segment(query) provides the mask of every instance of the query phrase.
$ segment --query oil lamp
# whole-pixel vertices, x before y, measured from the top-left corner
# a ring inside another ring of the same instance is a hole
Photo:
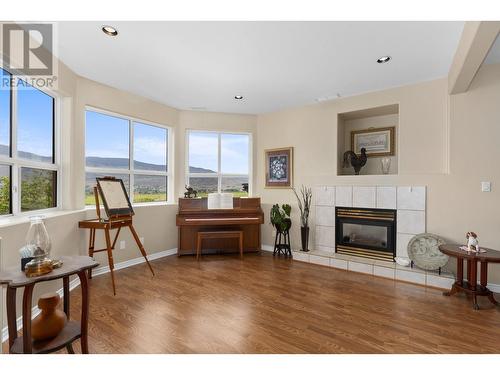
[[[26,276],[33,277],[43,275],[51,272],[53,268],[52,261],[49,257],[50,256],[51,242],[43,221],[43,217],[39,216],[30,217],[30,226],[26,238],[26,246],[33,256],[33,260],[26,264],[25,269]]]

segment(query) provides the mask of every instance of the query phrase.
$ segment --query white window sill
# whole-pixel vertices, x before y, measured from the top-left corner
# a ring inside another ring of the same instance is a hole
[[[159,206],[175,206],[178,204],[175,202],[146,202],[144,203],[136,203],[132,204],[133,209],[134,208],[144,207]],[[87,205],[84,210],[89,211],[95,211],[95,205]],[[101,209],[104,213],[104,207],[105,206],[101,205]]]
[[[85,208],[77,210],[59,210],[55,209],[51,211],[47,212],[38,212],[26,213],[21,215],[15,216],[10,215],[2,218],[0,218],[0,228],[4,228],[17,225],[28,223],[30,222],[30,217],[35,216],[43,216],[44,219],[50,219],[56,217],[74,214],[80,212],[95,211],[95,206],[86,206]],[[147,203],[143,203],[133,204],[133,208],[138,208],[156,206],[175,206],[178,204],[175,202],[149,202]],[[103,206],[101,210],[104,210]]]
[[[85,212],[84,208],[79,210],[55,210],[48,212],[34,212],[30,214],[28,213],[17,216],[8,216],[0,219],[0,228],[4,228],[6,227],[28,223],[30,222],[30,217],[35,216],[41,216],[45,219],[48,219],[56,217],[74,214],[80,212]]]

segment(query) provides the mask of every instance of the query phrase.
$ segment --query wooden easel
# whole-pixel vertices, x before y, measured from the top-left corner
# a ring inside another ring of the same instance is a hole
[[[94,192],[96,207],[97,219],[85,220],[79,222],[79,228],[86,228],[90,229],[89,247],[88,251],[90,257],[93,257],[94,253],[105,251],[107,252],[108,260],[111,276],[113,291],[114,295],[116,295],[115,281],[114,276],[114,264],[112,252],[114,249],[120,232],[123,227],[128,227],[132,234],[137,245],[149,268],[154,277],[154,272],[147,258],[147,254],[141,242],[137,233],[134,228],[132,218],[134,213],[123,215],[109,215],[107,220],[101,217],[99,194],[97,187],[94,187]],[[96,230],[104,230],[106,244],[106,248],[100,249],[95,249],[95,244]],[[117,231],[112,242],[111,242],[110,230],[117,229]],[[92,279],[92,271],[89,269],[89,278]]]

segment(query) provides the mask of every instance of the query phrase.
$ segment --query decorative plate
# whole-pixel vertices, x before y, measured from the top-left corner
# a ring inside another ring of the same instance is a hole
[[[416,266],[425,270],[436,270],[444,266],[448,262],[449,256],[442,253],[439,249],[440,245],[444,244],[444,241],[436,235],[428,233],[423,233],[415,236],[409,241],[407,249],[409,258],[413,261]]]

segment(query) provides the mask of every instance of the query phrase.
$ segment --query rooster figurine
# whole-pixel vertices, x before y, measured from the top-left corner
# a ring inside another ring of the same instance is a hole
[[[358,156],[355,152],[351,151],[350,150],[345,152],[343,156],[344,164],[344,168],[350,167],[349,166],[349,162],[354,169],[355,173],[355,175],[359,175],[359,173],[362,167],[366,164],[367,160],[366,150],[365,148],[361,148],[361,154]]]

